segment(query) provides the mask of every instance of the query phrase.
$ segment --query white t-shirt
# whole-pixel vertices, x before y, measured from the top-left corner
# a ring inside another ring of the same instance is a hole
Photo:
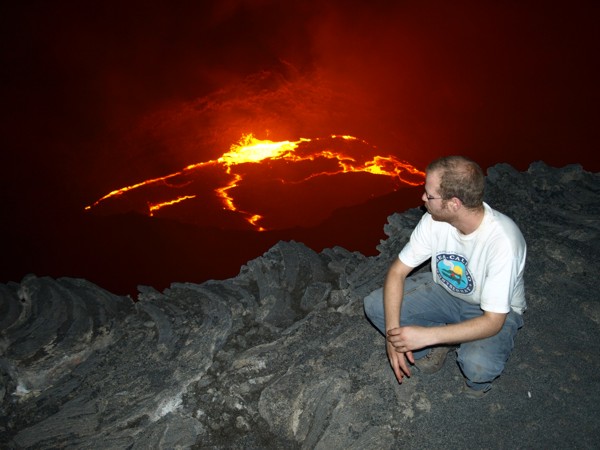
[[[431,268],[434,282],[442,286],[453,295],[467,302],[480,305],[482,310],[499,313],[509,313],[511,308],[521,315],[526,308],[523,275],[526,257],[526,243],[517,225],[508,217],[484,203],[484,217],[478,229],[468,235],[464,235],[451,225],[445,222],[434,221],[429,213],[425,213],[413,232],[409,241],[399,254],[400,260],[410,267],[416,267],[431,257]]]

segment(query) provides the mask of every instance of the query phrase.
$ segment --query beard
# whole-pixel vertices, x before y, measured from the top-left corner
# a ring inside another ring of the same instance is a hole
[[[434,221],[443,222],[449,222],[451,218],[451,214],[447,206],[447,201],[441,200],[442,203],[439,209],[433,211],[426,203],[425,207],[427,211],[431,216]]]

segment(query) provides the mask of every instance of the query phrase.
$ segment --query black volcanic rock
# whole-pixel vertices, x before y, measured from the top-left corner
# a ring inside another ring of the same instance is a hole
[[[459,395],[463,380],[453,357],[438,374],[427,376],[418,373],[398,386],[387,361],[383,339],[364,318],[361,298],[382,283],[387,267],[407,240],[422,213],[418,208],[390,216],[377,256],[369,257],[337,247],[317,253],[300,243],[281,241],[262,256],[247,263],[235,278],[198,284],[176,282],[162,292],[148,286],[139,286],[137,298],[117,296],[83,279],[26,277],[19,283],[0,284],[0,401],[0,445],[4,448],[101,448],[105,449],[190,448],[363,448],[598,448],[600,418],[600,299],[598,295],[596,260],[600,252],[600,174],[584,172],[578,165],[555,169],[536,162],[524,173],[502,164],[488,170],[486,202],[515,219],[528,241],[526,284],[529,308],[505,372],[485,399],[474,401]]]

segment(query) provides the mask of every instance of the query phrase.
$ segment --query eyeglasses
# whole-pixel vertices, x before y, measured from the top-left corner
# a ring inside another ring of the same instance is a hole
[[[428,201],[430,200],[441,199],[443,198],[441,197],[437,197],[431,196],[426,193],[425,194]]]

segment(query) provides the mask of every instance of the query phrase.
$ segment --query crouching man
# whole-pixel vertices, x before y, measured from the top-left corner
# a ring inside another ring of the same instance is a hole
[[[526,257],[526,243],[517,225],[509,218],[483,202],[485,178],[481,169],[473,160],[459,156],[448,156],[434,161],[426,169],[425,189],[422,198],[427,211],[411,234],[411,238],[390,267],[383,287],[364,298],[365,313],[371,322],[386,338],[387,355],[398,382],[411,375],[411,365],[416,365],[421,372],[433,373],[441,369],[449,351],[457,347],[457,361],[465,379],[464,393],[478,399],[491,389],[493,380],[501,374],[512,350],[517,332],[524,324],[522,314],[526,308],[523,277]],[[410,271],[431,258],[431,271],[408,277]]]

